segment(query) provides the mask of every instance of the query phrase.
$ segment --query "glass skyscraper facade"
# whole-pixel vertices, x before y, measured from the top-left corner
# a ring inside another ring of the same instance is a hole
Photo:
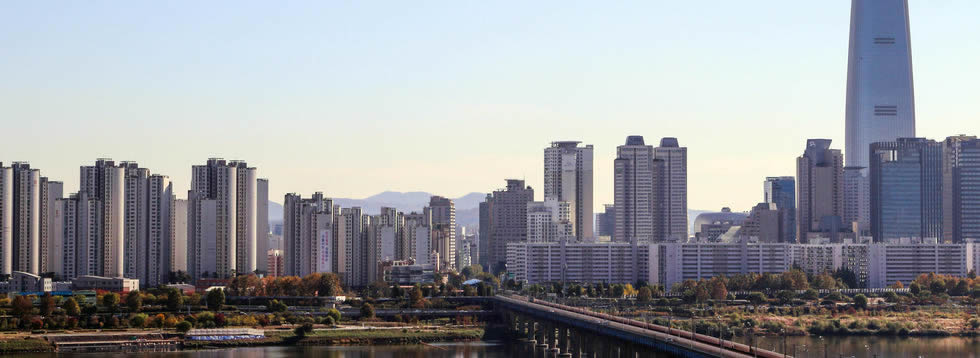
[[[764,186],[765,203],[775,203],[778,211],[781,223],[781,241],[786,242],[796,242],[796,209],[795,178],[790,176],[782,177],[767,177]]]
[[[871,181],[872,235],[876,241],[905,238],[942,238],[942,147],[940,143],[922,138],[900,138],[896,141],[875,143],[871,145]]]

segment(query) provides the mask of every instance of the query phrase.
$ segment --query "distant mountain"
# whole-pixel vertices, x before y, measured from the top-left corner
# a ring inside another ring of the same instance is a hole
[[[380,207],[394,207],[403,212],[420,211],[428,204],[432,194],[425,192],[402,192],[386,191],[363,199],[333,198],[335,204],[345,207],[360,206],[365,214],[375,215],[380,213]],[[473,192],[458,198],[453,198],[456,210],[457,225],[469,227],[474,231],[479,221],[479,203],[483,201],[487,194]],[[269,201],[269,220],[271,226],[283,221],[283,209],[281,204]]]

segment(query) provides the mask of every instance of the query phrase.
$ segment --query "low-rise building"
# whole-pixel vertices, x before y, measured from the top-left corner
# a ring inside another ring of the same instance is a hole
[[[13,271],[10,276],[8,290],[8,292],[51,292],[53,288],[51,279],[25,272],[19,271]]]
[[[131,278],[115,278],[83,275],[76,278],[72,281],[73,290],[100,290],[116,292],[126,292],[138,290],[139,286],[139,280]]]

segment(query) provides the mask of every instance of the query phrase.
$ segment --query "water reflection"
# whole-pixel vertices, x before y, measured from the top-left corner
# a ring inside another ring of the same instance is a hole
[[[980,358],[980,338],[974,337],[889,337],[869,336],[829,337],[807,336],[805,337],[787,337],[785,341],[786,352],[792,355],[795,349],[797,357],[807,358],[812,357],[847,357],[862,358],[889,357],[958,358]],[[756,343],[762,348],[783,352],[783,340],[778,337],[756,337]]]

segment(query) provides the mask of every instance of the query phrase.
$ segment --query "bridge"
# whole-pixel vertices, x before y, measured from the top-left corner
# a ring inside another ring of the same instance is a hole
[[[529,356],[592,358],[616,357],[621,358],[652,357],[689,357],[694,358],[709,357],[742,358],[760,357],[767,358],[791,358],[787,355],[753,347],[731,341],[615,316],[598,313],[583,308],[567,306],[539,300],[528,300],[519,296],[499,295],[494,298],[494,308],[502,315],[504,323],[520,336]]]

